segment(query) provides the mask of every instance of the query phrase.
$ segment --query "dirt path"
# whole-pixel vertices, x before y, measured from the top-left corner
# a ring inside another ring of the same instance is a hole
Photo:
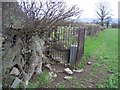
[[[55,78],[53,80],[50,84],[49,87],[52,88],[60,87],[69,88],[97,88],[97,86],[100,82],[101,84],[103,79],[104,80],[109,74],[106,70],[104,64],[105,63],[100,63],[98,64],[98,62],[95,57],[96,53],[102,48],[102,45],[101,45],[92,56],[88,61],[92,62],[91,63],[91,65],[87,65],[86,63],[86,66],[83,71],[84,72],[78,73],[74,73],[73,75],[69,75],[73,77],[73,79],[69,80],[64,80],[64,77],[68,75],[62,72],[58,72],[57,75],[59,75]],[[54,65],[52,66],[55,71],[63,71],[65,67],[63,67],[60,65]],[[99,67],[95,67],[96,64],[96,66],[99,65],[100,65]]]

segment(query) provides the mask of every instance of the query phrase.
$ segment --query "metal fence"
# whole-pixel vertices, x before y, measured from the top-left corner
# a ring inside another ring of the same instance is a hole
[[[51,58],[59,62],[64,64],[65,63],[71,63],[75,64],[75,63],[79,62],[84,52],[84,43],[85,29],[78,26],[59,26],[56,31],[53,31],[49,36],[49,47],[48,49],[50,58]]]

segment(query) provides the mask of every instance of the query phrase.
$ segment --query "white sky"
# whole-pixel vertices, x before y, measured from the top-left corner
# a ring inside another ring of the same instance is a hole
[[[81,7],[79,8],[83,10],[81,17],[82,18],[96,18],[97,17],[95,12],[95,8],[96,8],[95,4],[101,0],[65,0],[68,5],[78,5],[76,6]],[[110,3],[110,8],[112,9],[111,12],[113,15],[112,17],[114,18],[118,18],[118,3],[120,0],[105,0],[105,1]]]
[[[95,12],[96,8],[96,5],[94,5],[100,1],[100,0],[62,0],[66,2],[68,6],[75,5],[76,5],[81,9],[83,10],[81,17],[82,18],[97,18],[97,16]],[[105,1],[109,3],[110,5],[112,16],[113,14],[112,18],[118,18],[118,3],[120,0],[102,0],[101,1]],[[32,0],[27,0],[30,1]],[[45,1],[47,0],[42,0]],[[18,1],[20,0],[16,0]]]

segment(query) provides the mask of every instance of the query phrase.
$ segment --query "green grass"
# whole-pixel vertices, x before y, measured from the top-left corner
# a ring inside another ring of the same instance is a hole
[[[100,45],[102,44],[103,40],[103,36],[100,32],[100,36],[99,34],[98,37],[90,37],[86,36],[85,41],[85,57],[87,57],[87,58],[91,57],[91,56]]]
[[[98,37],[90,37],[86,36],[85,39],[85,48],[84,55],[83,59],[82,59],[79,67],[82,68],[84,68],[85,67],[88,60],[90,60],[90,58],[94,55],[96,62],[93,66],[93,72],[95,72],[98,67],[99,69],[101,61],[102,63],[106,64],[105,69],[107,71],[113,71],[114,73],[109,76],[106,80],[103,80],[103,83],[99,84],[98,85],[99,88],[116,88],[118,85],[118,30],[116,29],[107,29],[99,33]],[[49,77],[48,72],[43,72],[41,75],[36,78],[35,82],[30,82],[28,86],[28,88],[38,88],[47,86],[49,84],[51,80],[50,79],[50,75]],[[61,83],[56,85],[56,88],[59,89],[65,88],[65,86]],[[91,71],[90,73],[92,73]]]
[[[99,63],[95,63],[92,68],[92,71],[93,73],[96,72],[97,68],[101,67],[100,66],[100,64]]]
[[[60,83],[58,83],[57,82],[56,87],[58,90],[63,90],[61,89],[65,88],[64,84]]]
[[[104,88],[102,87],[106,88],[104,87],[111,88],[117,88],[118,84],[118,30],[116,29],[107,29],[101,32],[100,33],[98,36],[99,37],[86,37],[85,40],[85,54],[83,58],[83,59],[82,61],[81,59],[80,68],[84,68],[86,64],[87,60],[89,60],[94,54],[96,61],[97,59],[97,63],[95,64],[94,65],[94,70],[95,72],[95,68],[99,67],[99,64],[97,64],[101,62],[104,63],[106,65],[105,70],[108,71],[113,71],[113,74],[112,74],[107,78],[108,79],[103,81],[104,83],[98,85],[98,87],[100,87]],[[97,49],[97,53],[96,51]]]
[[[98,47],[99,49],[99,47],[103,42],[103,34],[101,33],[99,33],[98,37],[92,37],[86,36],[85,39],[84,54],[84,57],[82,59],[80,63],[80,67],[79,65],[80,68],[84,68],[86,64],[86,63],[92,56],[95,52]]]
[[[41,88],[46,86],[49,85],[50,81],[51,83],[51,79],[48,73],[49,72],[44,71],[43,73],[36,77],[34,81],[29,82],[28,86],[26,87],[29,88]]]
[[[108,77],[108,80],[106,80],[104,86],[108,88],[117,88],[118,86],[118,30],[116,29],[109,29],[105,30],[103,34],[104,34],[104,49],[100,52],[103,52],[99,55],[103,56],[104,60],[103,61],[106,65],[106,69],[110,71],[110,70],[114,72],[113,74]]]

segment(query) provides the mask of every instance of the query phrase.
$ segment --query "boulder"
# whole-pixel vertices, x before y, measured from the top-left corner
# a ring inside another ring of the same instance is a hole
[[[42,62],[40,60],[37,64],[37,65],[35,69],[35,71],[37,75],[42,73]]]
[[[51,64],[46,64],[45,67],[49,69],[51,71],[52,71],[52,67]]]
[[[57,74],[53,72],[49,72],[49,74],[50,78],[55,77],[53,78],[57,77]]]
[[[21,81],[17,76],[11,86],[11,88],[16,88],[18,86]]]
[[[87,62],[87,65],[91,65],[92,63],[91,62]]]
[[[20,73],[20,71],[15,67],[13,67],[10,73],[12,75],[19,75]]]
[[[64,78],[65,80],[69,80],[73,78],[74,77],[69,76],[65,76]]]
[[[84,70],[82,69],[80,69],[78,70],[74,70],[72,71],[76,73],[80,73]]]
[[[64,72],[70,75],[74,74],[73,73],[72,70],[68,69],[70,68],[66,68],[65,67]]]

